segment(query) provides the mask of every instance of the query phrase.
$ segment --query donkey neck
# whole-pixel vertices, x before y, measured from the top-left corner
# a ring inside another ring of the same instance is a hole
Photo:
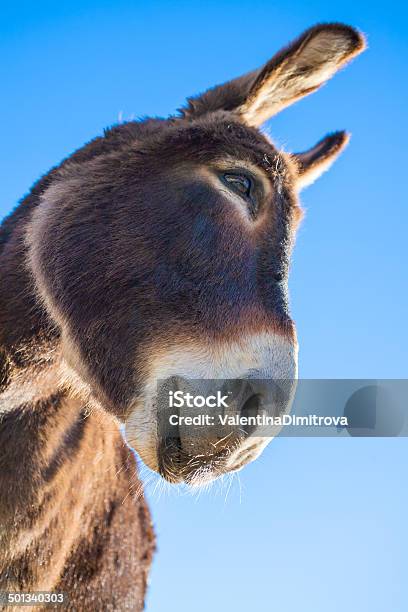
[[[86,609],[108,608],[113,591],[118,602],[129,601],[136,610],[142,610],[147,577],[154,548],[154,538],[149,513],[141,491],[135,458],[121,436],[116,420],[102,409],[88,410],[87,397],[67,388],[64,382],[58,330],[50,324],[35,297],[26,267],[21,222],[6,242],[0,256],[0,590],[41,591],[63,591],[72,594],[72,609],[84,609],[84,601],[88,602]],[[95,604],[90,603],[90,592],[95,593]]]
[[[0,272],[0,584],[7,572],[10,587],[13,581],[6,568],[13,568],[13,559],[23,556],[30,558],[27,552],[41,541],[43,549],[53,559],[53,566],[58,574],[72,544],[70,531],[74,540],[79,531],[79,517],[93,516],[90,505],[98,503],[94,488],[105,490],[102,480],[110,467],[114,472],[116,459],[112,450],[120,437],[116,423],[106,414],[88,415],[86,408],[86,397],[74,397],[64,383],[58,331],[51,323],[36,297],[31,278],[26,266],[25,229],[31,206],[22,211],[18,208],[1,229]],[[47,588],[47,584],[38,577],[36,584]],[[48,568],[47,579],[52,580],[53,571]],[[38,565],[33,554],[33,568]]]
[[[72,391],[64,382],[58,330],[51,326],[35,297],[24,263],[24,246],[18,230],[4,246],[0,258],[0,361],[0,590],[45,590],[66,589],[75,579],[75,572],[88,571],[98,549],[103,558],[121,554],[109,543],[119,529],[118,522],[130,522],[130,529],[136,533],[133,543],[139,542],[140,554],[147,556],[144,561],[134,554],[134,566],[128,575],[138,577],[134,585],[124,585],[133,598],[143,598],[145,574],[150,563],[153,538],[147,509],[142,498],[136,504],[132,498],[140,489],[134,457],[122,438],[116,420],[103,410],[89,411],[88,398]]]
[[[88,414],[80,399],[67,397],[62,391],[45,400],[22,406],[3,415],[0,419],[0,590],[56,590],[83,563],[86,569],[94,562],[96,549],[101,557],[112,554],[109,543],[114,525],[112,517],[118,515],[115,521],[130,522],[129,530],[143,531],[150,552],[146,557],[146,568],[150,563],[152,536],[146,507],[141,497],[137,506],[132,498],[134,494],[140,493],[141,485],[137,478],[134,458],[122,439],[114,419],[104,412]],[[143,521],[138,521],[138,512],[142,512]],[[144,544],[140,551],[146,555]],[[135,554],[135,563],[141,562]]]

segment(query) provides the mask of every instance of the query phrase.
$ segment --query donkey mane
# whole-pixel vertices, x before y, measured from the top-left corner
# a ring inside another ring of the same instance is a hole
[[[150,515],[137,474],[134,447],[145,463],[169,481],[194,485],[238,469],[256,458],[267,444],[234,428],[214,445],[210,439],[193,441],[181,426],[172,438],[161,429],[160,379],[181,386],[187,379],[249,381],[250,401],[257,397],[255,378],[289,380],[291,388],[278,410],[287,410],[297,372],[297,344],[295,327],[289,313],[287,281],[291,250],[301,214],[297,193],[329,167],[349,140],[345,131],[329,134],[308,151],[290,154],[278,150],[258,129],[266,119],[324,84],[336,71],[364,48],[364,37],[344,24],[323,24],[311,28],[259,69],[189,99],[177,115],[115,125],[68,157],[37,181],[0,228],[0,591],[61,591],[68,594],[68,610],[142,610],[155,541]],[[248,400],[243,398],[237,409],[244,410]]]

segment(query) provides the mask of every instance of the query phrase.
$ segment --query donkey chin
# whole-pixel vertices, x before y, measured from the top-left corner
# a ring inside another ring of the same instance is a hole
[[[181,342],[158,354],[151,367],[142,394],[134,400],[130,416],[125,423],[125,438],[135,448],[147,466],[172,483],[186,483],[192,486],[203,485],[227,473],[238,471],[258,457],[267,445],[279,432],[280,427],[265,425],[263,415],[278,416],[289,412],[296,387],[298,346],[296,339],[270,332],[250,335],[233,342],[185,344]]]

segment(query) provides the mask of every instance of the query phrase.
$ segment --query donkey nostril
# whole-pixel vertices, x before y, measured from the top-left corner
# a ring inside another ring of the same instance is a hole
[[[259,409],[261,404],[262,396],[259,394],[253,394],[246,400],[242,407],[240,412],[242,417],[256,417],[259,413]],[[242,426],[242,428],[248,436],[256,429],[256,425],[251,425],[250,424]]]

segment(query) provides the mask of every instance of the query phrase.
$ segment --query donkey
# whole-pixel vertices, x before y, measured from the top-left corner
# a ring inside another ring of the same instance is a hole
[[[63,161],[40,179],[0,229],[0,589],[10,591],[55,591],[68,593],[70,610],[142,610],[155,541],[149,513],[140,488],[132,446],[147,465],[171,482],[199,484],[240,468],[260,454],[266,442],[239,433],[197,451],[183,428],[170,444],[161,433],[157,381],[175,379],[297,379],[297,339],[288,308],[287,284],[290,253],[302,213],[296,194],[328,168],[349,140],[346,132],[331,133],[308,151],[290,155],[278,150],[259,128],[265,120],[319,87],[365,46],[363,35],[343,24],[322,24],[311,28],[260,68],[190,99],[178,114],[167,119],[148,119],[114,126]]]

